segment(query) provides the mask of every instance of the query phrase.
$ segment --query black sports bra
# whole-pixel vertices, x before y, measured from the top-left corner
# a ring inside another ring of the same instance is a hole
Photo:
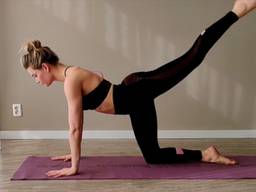
[[[108,93],[110,88],[111,88],[111,83],[108,81],[104,79],[103,79],[99,85],[92,91],[88,94],[83,96],[82,99],[82,104],[83,110],[93,110],[97,108],[104,100],[106,97]]]
[[[106,97],[108,93],[110,88],[111,88],[111,83],[108,81],[104,79],[103,79],[97,87],[92,91],[86,95],[82,96],[82,106],[83,110],[93,110],[97,108],[104,100]],[[66,77],[66,72],[68,68],[73,67],[71,66],[67,66],[64,72],[64,76]]]

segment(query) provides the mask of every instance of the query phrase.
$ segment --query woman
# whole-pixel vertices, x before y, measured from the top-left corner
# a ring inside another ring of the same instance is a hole
[[[226,157],[222,155],[212,146],[203,151],[182,149],[178,150],[174,148],[160,148],[158,143],[156,113],[154,103],[155,98],[170,89],[183,79],[194,69],[201,63],[209,50],[231,25],[256,7],[256,0],[237,0],[234,5],[232,10],[219,20],[201,33],[191,48],[182,56],[166,64],[155,70],[146,72],[139,72],[128,75],[119,85],[113,85],[101,76],[88,70],[77,67],[67,66],[59,62],[58,56],[48,47],[42,47],[40,41],[36,41],[28,42],[25,47],[26,53],[22,57],[22,64],[31,76],[35,78],[36,82],[42,85],[50,86],[55,81],[59,81],[64,82],[64,92],[68,103],[69,133],[69,139],[71,154],[52,158],[54,160],[71,160],[71,167],[58,170],[49,171],[47,175],[51,177],[56,177],[72,175],[76,174],[79,169],[79,163],[81,151],[81,146],[83,122],[83,110],[91,109],[102,113],[115,114],[127,114],[130,116],[136,139],[146,162],[152,164],[174,163],[194,161],[199,161],[224,164],[231,165],[236,164],[235,160]]]

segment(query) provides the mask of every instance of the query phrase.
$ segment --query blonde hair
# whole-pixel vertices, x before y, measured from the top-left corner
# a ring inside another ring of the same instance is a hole
[[[40,41],[38,40],[34,40],[26,43],[22,48],[23,51],[25,51],[25,53],[21,58],[21,62],[24,68],[27,69],[28,67],[32,67],[34,69],[41,69],[42,67],[42,63],[47,63],[55,66],[57,65],[59,61],[59,57],[48,47],[46,46],[42,46]]]

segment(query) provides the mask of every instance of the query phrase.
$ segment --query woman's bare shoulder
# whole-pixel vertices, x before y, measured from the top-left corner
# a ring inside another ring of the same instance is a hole
[[[82,80],[88,78],[92,73],[92,72],[88,70],[77,66],[72,66],[74,67],[70,67],[68,70],[66,77],[67,80],[78,79]]]
[[[64,88],[67,88],[76,86],[81,83],[86,76],[87,76],[87,74],[86,70],[83,69],[79,67],[73,66],[75,67],[71,67],[67,70],[65,79],[64,84]]]
[[[98,75],[94,73],[89,70],[79,67],[75,66],[68,69],[64,83],[64,89],[70,90],[71,87],[80,87],[82,90],[82,92],[87,92],[95,82],[99,79]]]

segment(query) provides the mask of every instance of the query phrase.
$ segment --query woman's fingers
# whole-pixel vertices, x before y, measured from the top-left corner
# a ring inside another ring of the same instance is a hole
[[[64,156],[56,156],[51,158],[53,160],[64,160],[68,157]]]
[[[61,172],[58,170],[52,170],[54,171],[49,171],[47,174],[47,176],[56,178],[61,176]]]
[[[57,177],[66,176],[74,175],[78,172],[72,168],[62,168],[64,169],[56,170],[52,170],[47,172],[46,174],[47,176],[57,178]]]
[[[65,155],[63,156],[56,156],[51,158],[51,160],[64,160],[65,162],[71,160],[71,156],[69,155]]]
[[[65,158],[62,156],[54,156],[56,157],[52,157],[51,160],[63,160]]]

